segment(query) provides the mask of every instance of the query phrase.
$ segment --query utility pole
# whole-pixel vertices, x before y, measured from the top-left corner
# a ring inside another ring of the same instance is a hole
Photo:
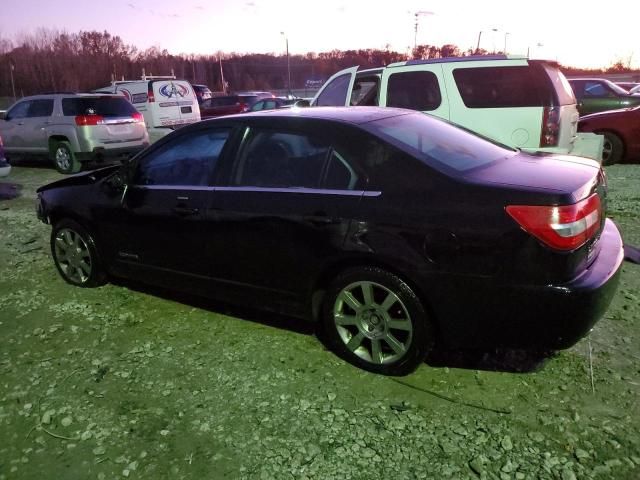
[[[9,60],[10,68],[10,74],[12,89],[13,96],[14,102],[17,100],[15,90],[14,78],[13,73],[15,69],[15,65],[14,61],[11,59]]]
[[[415,18],[414,35],[414,51],[417,47],[417,43],[418,23],[419,16],[425,16],[434,15],[434,12],[428,11],[419,11],[414,14]]]
[[[291,96],[291,77],[290,64],[290,60],[288,44],[288,38],[285,32],[280,32],[285,38],[286,49],[287,67],[288,82],[287,85],[288,91],[288,95]]]

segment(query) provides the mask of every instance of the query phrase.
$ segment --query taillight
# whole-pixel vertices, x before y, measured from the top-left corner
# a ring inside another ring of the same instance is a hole
[[[104,120],[104,117],[100,115],[79,115],[75,117],[75,121],[76,125],[81,126],[92,126],[102,124]]]
[[[152,87],[151,86],[148,90],[148,99],[147,97],[148,102],[155,102],[155,98]]]
[[[143,120],[143,116],[140,112],[136,112],[131,115],[135,122],[142,122]]]
[[[239,103],[241,113],[242,112],[246,112],[250,109],[249,108],[248,104],[243,103]]]
[[[558,250],[569,251],[580,247],[596,234],[601,223],[602,211],[600,199],[596,193],[574,205],[556,206],[511,205],[506,207],[508,214],[517,221],[523,229],[550,247]]]
[[[560,132],[560,107],[544,107],[541,129],[540,144],[541,147],[550,147],[558,145]]]

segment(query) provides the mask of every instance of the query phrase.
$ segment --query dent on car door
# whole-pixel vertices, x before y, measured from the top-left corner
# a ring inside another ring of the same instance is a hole
[[[208,208],[214,189],[211,185],[211,179],[230,133],[230,128],[208,128],[186,133],[160,145],[139,159],[118,210],[109,223],[109,237],[118,239],[114,253],[117,262],[129,269],[130,274],[151,275],[150,282],[171,281],[177,276],[203,279],[210,276],[210,270],[205,254],[210,218]]]
[[[302,132],[274,129],[252,129],[247,132],[231,172],[229,186],[216,188],[213,209],[216,219],[216,241],[212,244],[219,252],[213,252],[217,278],[223,282],[252,288],[257,299],[262,294],[283,300],[301,297],[325,259],[341,249],[349,224],[362,194],[361,185],[363,178],[350,169],[355,178],[350,177],[348,168],[332,173],[332,178],[342,181],[342,188],[328,188],[323,179],[327,176],[328,163],[337,154],[329,143]]]

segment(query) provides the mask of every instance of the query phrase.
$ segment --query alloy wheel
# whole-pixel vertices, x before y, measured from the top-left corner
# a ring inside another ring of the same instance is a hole
[[[339,293],[334,304],[333,313],[333,319],[339,336],[349,351],[367,362],[378,365],[396,362],[406,354],[412,342],[413,326],[409,312],[397,294],[384,286],[377,283],[366,281],[359,281],[351,284],[342,289]]]
[[[84,283],[89,279],[92,269],[92,260],[90,251],[87,244],[80,234],[73,230],[68,228],[64,228],[57,232],[54,242],[55,258],[62,272],[69,280],[78,284]]]
[[[62,147],[58,147],[55,152],[55,159],[56,163],[60,170],[66,171],[70,169],[71,165],[71,157],[70,153],[66,148]]]

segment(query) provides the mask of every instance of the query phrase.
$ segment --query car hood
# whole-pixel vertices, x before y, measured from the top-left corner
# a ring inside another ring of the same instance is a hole
[[[485,184],[499,185],[506,188],[515,187],[520,191],[558,193],[558,201],[578,201],[587,196],[596,186],[599,178],[600,166],[598,162],[585,158],[567,155],[541,154],[530,154],[522,152],[516,155],[493,163],[469,173],[464,177],[470,181]]]
[[[42,186],[37,189],[38,193],[60,187],[76,186],[93,184],[117,171],[117,170],[121,168],[119,164],[110,166],[91,171],[69,176]]]

